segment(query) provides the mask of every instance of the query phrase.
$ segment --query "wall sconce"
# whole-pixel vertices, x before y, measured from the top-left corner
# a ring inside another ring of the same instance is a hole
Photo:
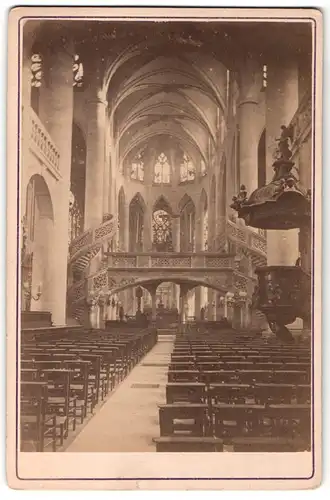
[[[42,289],[41,284],[38,285],[36,294],[35,297],[29,287],[29,283],[28,282],[24,282],[23,284],[23,288],[26,295],[31,299],[31,298],[35,301],[39,301],[42,295]]]

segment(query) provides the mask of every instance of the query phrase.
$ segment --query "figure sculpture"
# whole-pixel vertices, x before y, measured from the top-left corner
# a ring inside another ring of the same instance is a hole
[[[292,156],[292,151],[290,150],[289,143],[289,139],[291,144],[292,142],[292,129],[291,127],[287,127],[284,125],[282,125],[281,128],[282,131],[280,137],[275,140],[278,142],[278,147],[276,153],[277,160],[283,160],[288,161],[290,160]]]

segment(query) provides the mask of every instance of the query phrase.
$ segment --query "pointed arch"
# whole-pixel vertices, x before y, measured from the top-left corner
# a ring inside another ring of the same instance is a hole
[[[129,206],[129,251],[134,252],[138,251],[143,251],[143,241],[144,219],[145,215],[146,205],[142,196],[138,191],[132,199]]]
[[[180,251],[194,251],[195,247],[195,222],[196,216],[195,205],[192,199],[189,195],[185,194],[182,198],[179,203],[180,217]]]
[[[168,212],[169,214],[173,215],[173,211],[170,203],[164,195],[160,195],[156,200],[153,207],[153,212],[155,212],[157,210],[164,210]]]

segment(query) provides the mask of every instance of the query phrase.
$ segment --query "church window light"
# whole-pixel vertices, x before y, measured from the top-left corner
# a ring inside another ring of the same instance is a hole
[[[161,153],[158,157],[158,158],[154,167],[154,182],[157,184],[169,184],[170,182],[170,166],[168,162],[168,160],[165,154]]]
[[[172,230],[171,215],[166,211],[161,209],[155,211],[153,215],[153,245],[157,251],[172,251]]]
[[[74,57],[73,70],[73,87],[78,89],[82,88],[84,83],[83,79],[84,75],[84,70],[83,65],[78,54],[77,53]]]
[[[195,166],[186,154],[184,154],[183,157],[183,161],[180,166],[180,181],[183,182],[191,181],[195,180],[196,172]]]
[[[134,160],[131,165],[131,171],[130,175],[131,179],[142,181],[144,180],[144,163],[142,155],[142,153],[139,153]]]

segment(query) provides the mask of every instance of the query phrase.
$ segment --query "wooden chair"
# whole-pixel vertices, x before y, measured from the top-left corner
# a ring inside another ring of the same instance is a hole
[[[73,432],[76,427],[76,398],[71,395],[71,383],[73,374],[70,370],[62,369],[55,369],[53,370],[44,370],[45,376],[47,377],[48,391],[48,410],[49,412],[56,415],[57,428],[58,426],[60,433],[59,435],[61,444],[63,444],[63,440],[68,437],[69,430],[71,424]]]
[[[56,451],[56,419],[55,415],[47,415],[47,404],[48,400],[47,383],[43,382],[20,382],[20,431],[21,451],[32,451],[43,452],[51,446],[52,451]]]

